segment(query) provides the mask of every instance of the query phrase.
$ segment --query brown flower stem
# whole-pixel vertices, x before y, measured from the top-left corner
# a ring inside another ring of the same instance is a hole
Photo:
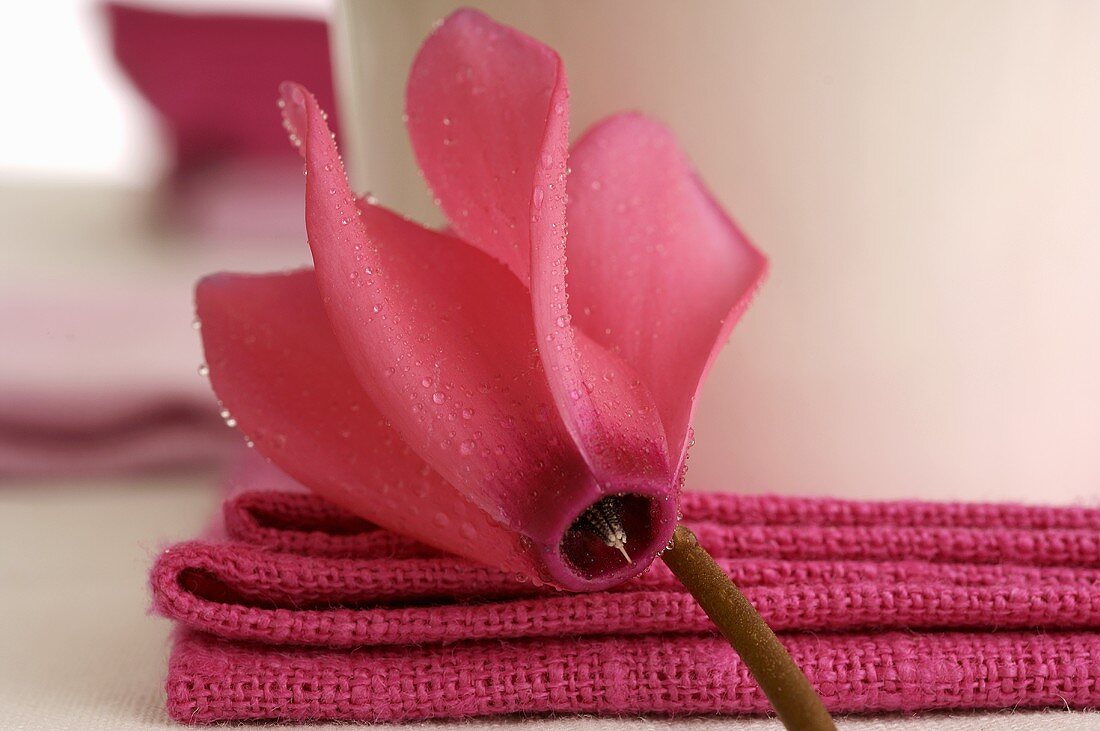
[[[808,680],[791,658],[772,630],[706,550],[700,546],[694,532],[681,525],[676,528],[670,545],[662,554],[663,560],[694,597],[741,658],[773,706],[779,718],[787,729],[802,731],[835,731],[833,720]]]

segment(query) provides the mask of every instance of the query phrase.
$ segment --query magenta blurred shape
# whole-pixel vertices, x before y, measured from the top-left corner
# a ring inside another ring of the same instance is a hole
[[[336,109],[330,63],[327,23],[322,20],[290,16],[201,12],[174,12],[121,3],[108,3],[106,7],[115,58],[146,100],[156,109],[173,144],[177,169],[183,171],[217,160],[236,157],[292,157],[283,132],[272,112],[281,82],[291,77],[309,86],[327,110]]]
[[[329,110],[335,109],[327,26],[323,20],[290,16],[153,10],[114,2],[106,6],[115,57],[135,86],[156,111],[171,150],[172,166],[162,187],[165,218],[178,228],[204,235],[197,243],[231,241],[237,246],[245,240],[260,244],[269,238],[303,234],[299,166],[272,111],[281,81],[289,78],[308,83]]]

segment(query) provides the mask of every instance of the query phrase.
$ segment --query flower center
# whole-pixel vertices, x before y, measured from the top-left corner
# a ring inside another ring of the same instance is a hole
[[[654,518],[658,510],[651,497],[637,494],[624,493],[602,497],[587,508],[571,525],[561,541],[561,552],[573,569],[587,578],[596,578],[609,573],[620,571],[632,565],[636,559],[648,559],[654,551]]]

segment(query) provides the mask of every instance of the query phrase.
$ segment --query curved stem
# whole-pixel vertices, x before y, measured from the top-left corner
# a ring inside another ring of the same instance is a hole
[[[742,659],[775,709],[778,716],[787,729],[802,731],[835,731],[835,725],[820,698],[771,629],[705,549],[699,545],[697,538],[691,530],[681,525],[676,528],[668,549],[663,552],[662,559],[695,598]]]

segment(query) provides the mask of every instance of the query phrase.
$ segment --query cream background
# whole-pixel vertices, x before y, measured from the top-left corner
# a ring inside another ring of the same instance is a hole
[[[689,483],[698,488],[862,496],[1093,502],[1100,491],[1100,47],[1100,3],[987,0],[764,2],[720,0],[388,1],[338,3],[338,63],[354,181],[389,205],[428,218],[432,209],[414,166],[400,118],[405,77],[415,49],[435,21],[460,4],[477,6],[555,46],[564,56],[571,83],[574,133],[616,109],[640,108],[670,123],[716,194],[772,260],[774,274],[714,369],[698,412]]]

